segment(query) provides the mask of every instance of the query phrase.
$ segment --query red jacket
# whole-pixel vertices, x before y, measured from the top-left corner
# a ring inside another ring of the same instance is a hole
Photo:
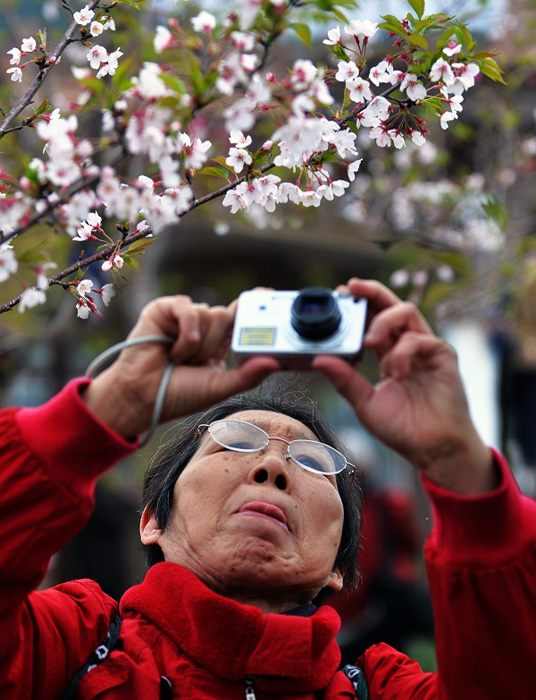
[[[94,480],[114,462],[132,452],[136,447],[118,438],[88,413],[78,394],[79,382],[74,382],[41,409],[7,409],[0,414],[0,545],[0,699],[5,700],[56,700],[105,635],[118,605],[92,581],[73,581],[45,591],[31,592],[44,576],[50,555],[63,546],[86,522],[91,512]],[[533,700],[536,695],[536,504],[521,495],[505,463],[497,457],[503,477],[500,488],[488,495],[470,498],[458,497],[424,481],[434,509],[435,528],[427,544],[426,555],[436,615],[438,674],[424,674],[416,663],[384,644],[373,646],[358,660],[367,677],[371,700]],[[79,698],[158,700],[161,675],[172,680],[174,696],[183,700],[244,700],[248,681],[252,683],[257,700],[349,700],[355,696],[349,681],[338,669],[339,656],[334,638],[339,626],[338,615],[327,605],[310,617],[263,614],[259,609],[239,604],[209,591],[193,574],[175,564],[163,563],[151,568],[143,583],[128,590],[121,602],[122,627],[118,643],[108,659],[84,676],[79,687]]]

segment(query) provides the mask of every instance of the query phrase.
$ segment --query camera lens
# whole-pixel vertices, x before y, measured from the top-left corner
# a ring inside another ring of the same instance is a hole
[[[328,338],[334,334],[339,328],[342,316],[336,298],[331,290],[321,287],[311,287],[300,291],[293,302],[291,310],[291,324],[293,328],[301,337],[311,340],[320,340]]]

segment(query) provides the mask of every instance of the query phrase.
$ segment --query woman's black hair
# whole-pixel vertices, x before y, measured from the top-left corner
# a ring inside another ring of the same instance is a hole
[[[147,469],[144,480],[142,506],[155,516],[159,528],[164,531],[169,523],[171,516],[175,483],[197,450],[198,442],[196,435],[198,425],[210,423],[238,412],[250,410],[270,411],[286,415],[302,423],[314,433],[318,439],[344,453],[344,449],[333,430],[319,414],[316,406],[310,399],[292,398],[280,387],[271,387],[268,392],[240,394],[224,401],[197,415],[185,429],[181,430],[158,450]],[[361,492],[357,478],[346,469],[336,475],[337,486],[343,507],[344,515],[340,545],[334,564],[342,573],[344,587],[351,588],[356,586],[357,570],[356,562],[361,528]],[[145,545],[147,567],[165,560],[158,544]],[[317,605],[330,594],[330,589],[323,589],[314,601]]]

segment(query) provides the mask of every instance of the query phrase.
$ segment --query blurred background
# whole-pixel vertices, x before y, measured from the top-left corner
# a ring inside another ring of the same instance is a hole
[[[424,148],[379,149],[365,132],[358,137],[363,164],[347,196],[314,209],[291,208],[269,214],[262,210],[231,217],[218,201],[194,210],[177,225],[161,233],[136,267],[121,270],[120,291],[102,318],[76,319],[73,297],[58,290],[38,313],[13,311],[0,315],[0,405],[39,405],[85,368],[98,353],[126,336],[143,304],[161,294],[185,293],[197,301],[227,304],[243,290],[259,285],[295,290],[310,285],[336,286],[354,275],[379,279],[419,305],[437,331],[456,347],[476,424],[487,442],[506,452],[523,491],[536,496],[536,90],[536,3],[531,0],[444,2],[437,0],[426,9],[456,14],[466,22],[482,48],[498,51],[507,84],[494,83],[482,76],[466,96],[463,113],[445,132],[436,124]],[[367,506],[362,567],[365,577],[359,599],[337,601],[345,623],[341,640],[351,653],[378,637],[416,655],[426,668],[433,668],[432,623],[421,556],[423,542],[430,527],[430,515],[414,471],[398,457],[370,439],[329,385],[313,376],[300,377],[300,387],[319,399],[324,412],[345,436],[350,455],[362,469]],[[47,583],[82,576],[95,577],[106,591],[116,597],[143,576],[144,566],[137,529],[141,477],[151,455],[170,428],[165,427],[146,449],[111,471],[98,486],[96,511],[90,525],[53,561]],[[4,0],[0,9],[0,105],[7,112],[15,94],[4,71],[10,65],[6,51],[39,28],[48,26],[49,38],[64,31],[66,20],[59,0]],[[201,8],[212,9],[213,3],[159,2],[147,3],[142,22],[138,12],[129,14],[113,41],[127,54],[136,55],[143,38],[170,16],[193,16]],[[283,41],[269,69],[279,71],[309,52],[314,60],[326,61],[322,40],[328,29],[318,24],[310,51],[293,36]],[[2,141],[1,167],[15,171],[22,152],[38,156],[32,132]],[[55,106],[67,105],[75,100],[79,89],[62,66],[50,77],[49,93]],[[389,44],[376,36],[369,52],[371,66],[389,52]],[[378,3],[364,1],[353,17],[378,21]],[[0,284],[2,303],[20,291],[20,278]],[[45,232],[37,229],[24,237],[29,251],[41,247]],[[394,0],[381,4],[383,13],[404,14],[408,5]],[[362,369],[374,381],[376,370],[373,358],[365,356]],[[89,118],[84,127],[96,137],[99,125]],[[90,273],[96,284],[108,282],[97,268]],[[63,255],[67,265],[72,254],[66,245]],[[79,60],[74,46],[69,61]]]

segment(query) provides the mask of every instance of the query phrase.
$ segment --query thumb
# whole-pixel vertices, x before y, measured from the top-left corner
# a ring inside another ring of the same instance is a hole
[[[263,379],[275,372],[281,370],[281,365],[276,359],[268,356],[257,356],[246,361],[241,365],[238,368],[227,370],[217,375],[219,400],[226,398],[229,396],[251,389],[260,384]]]
[[[313,368],[326,376],[333,384],[338,393],[346,399],[352,406],[359,418],[361,407],[365,405],[374,392],[374,388],[371,383],[357,372],[356,368],[341,358],[325,355],[320,355],[315,357],[312,363]]]

